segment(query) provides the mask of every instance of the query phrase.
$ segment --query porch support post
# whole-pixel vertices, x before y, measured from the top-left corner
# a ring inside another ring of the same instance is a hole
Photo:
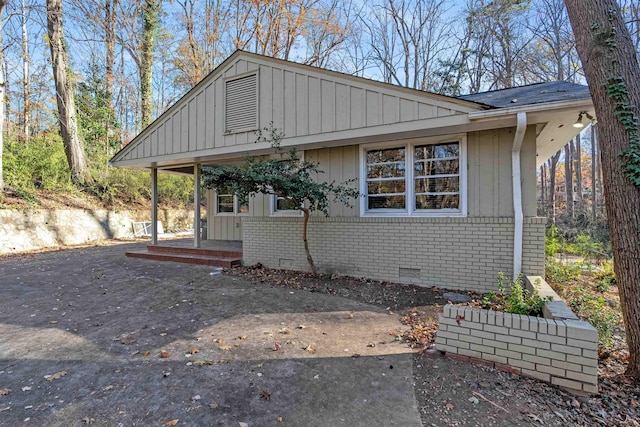
[[[200,201],[201,197],[200,184],[200,164],[196,163],[194,165],[194,248],[201,248],[201,237],[200,233],[201,225],[201,218]]]
[[[152,245],[157,245],[158,239],[158,230],[157,226],[158,216],[158,193],[157,172],[157,168],[151,168],[151,182],[152,186],[151,197],[151,223]]]

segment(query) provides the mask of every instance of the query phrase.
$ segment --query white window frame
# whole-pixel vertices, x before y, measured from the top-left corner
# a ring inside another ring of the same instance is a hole
[[[359,190],[363,197],[360,204],[360,217],[467,217],[467,141],[466,134],[451,135],[435,137],[367,144],[360,145],[359,172]],[[414,150],[415,146],[443,143],[458,142],[460,148],[459,153],[459,189],[460,205],[459,209],[449,209],[415,210]],[[381,209],[367,210],[367,196],[368,192],[367,181],[367,158],[366,154],[368,150],[386,148],[405,148],[405,209]]]
[[[302,211],[298,209],[286,210],[277,210],[277,200],[278,196],[274,194],[269,196],[270,206],[270,216],[283,216],[296,217],[304,215]],[[300,159],[304,161],[305,157],[305,153],[303,150],[299,150],[298,153]]]
[[[238,197],[235,195],[233,195],[233,212],[218,212],[218,191],[214,189],[214,195],[213,193],[214,201],[214,216],[248,216],[250,212],[242,213],[240,211],[240,206]]]

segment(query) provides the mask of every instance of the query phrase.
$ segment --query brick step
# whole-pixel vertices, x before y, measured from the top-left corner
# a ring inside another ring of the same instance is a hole
[[[182,247],[158,245],[148,245],[147,250],[154,253],[176,254],[201,255],[215,257],[238,258],[242,258],[242,251],[226,250],[216,249],[198,248]]]
[[[144,251],[131,251],[124,253],[128,257],[159,261],[180,262],[180,263],[204,265],[214,266],[226,268],[232,268],[241,264],[241,257],[214,256],[198,254],[174,253],[166,253],[142,250]]]

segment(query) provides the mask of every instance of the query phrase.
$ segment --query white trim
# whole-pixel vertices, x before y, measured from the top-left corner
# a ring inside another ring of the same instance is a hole
[[[504,107],[496,109],[470,112],[468,114],[469,120],[476,120],[494,118],[511,115],[516,115],[523,112],[525,113],[546,112],[550,110],[557,109],[586,108],[590,107],[593,108],[593,104],[591,99],[581,99],[577,100],[549,102],[531,105],[532,104],[510,107]]]
[[[251,212],[243,213],[239,213],[239,200],[237,196],[233,194],[233,212],[218,212],[218,194],[217,189],[213,189],[213,215],[219,217],[226,217],[245,216],[249,216]],[[248,206],[250,210],[250,205],[248,205]]]
[[[467,134],[454,134],[444,136],[422,138],[367,144],[361,144],[359,152],[359,190],[363,197],[360,204],[360,217],[467,217]],[[455,210],[450,209],[418,210],[414,208],[415,202],[414,161],[413,147],[419,145],[445,143],[448,142],[458,142],[460,147],[459,156],[459,184],[460,208]],[[405,190],[405,209],[399,210],[385,209],[367,210],[367,184],[366,151],[372,149],[388,148],[403,147],[405,151]]]
[[[276,210],[276,200],[277,196],[274,194],[268,195],[269,199],[270,210],[269,215],[271,217],[298,217],[303,216],[303,212],[299,209],[291,210]],[[305,150],[298,150],[299,159],[304,161],[305,157]]]

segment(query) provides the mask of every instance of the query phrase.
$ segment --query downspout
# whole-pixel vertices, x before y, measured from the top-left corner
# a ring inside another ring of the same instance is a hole
[[[513,192],[514,222],[514,241],[513,272],[513,280],[516,280],[521,271],[522,265],[523,241],[523,217],[522,194],[521,174],[520,153],[527,125],[527,117],[525,112],[517,112],[517,125],[512,148],[512,182]]]

